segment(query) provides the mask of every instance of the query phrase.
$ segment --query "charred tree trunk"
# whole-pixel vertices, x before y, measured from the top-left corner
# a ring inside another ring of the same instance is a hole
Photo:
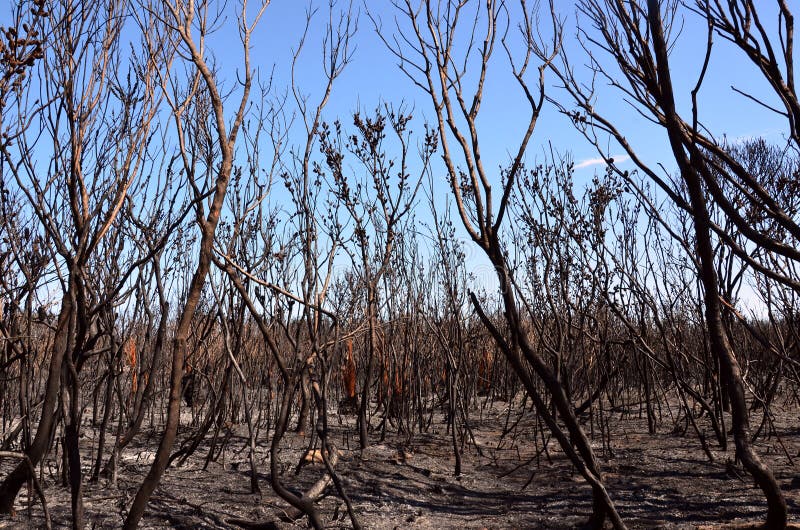
[[[766,527],[772,529],[785,529],[787,522],[787,505],[778,483],[770,470],[761,460],[752,446],[749,420],[741,368],[730,344],[722,317],[722,306],[720,301],[719,284],[711,235],[711,219],[702,184],[701,172],[705,163],[699,154],[697,145],[690,146],[691,158],[686,154],[683,144],[683,126],[676,113],[666,41],[663,31],[659,1],[648,0],[648,20],[653,36],[654,50],[658,61],[657,65],[658,83],[661,91],[667,130],[672,149],[688,192],[691,206],[700,278],[702,284],[706,321],[712,353],[719,362],[720,381],[730,402],[734,441],[737,455],[765,495],[768,509]]]
[[[69,333],[72,328],[71,322],[74,317],[74,308],[70,293],[66,293],[63,298],[52,348],[44,400],[42,411],[36,434],[26,454],[29,461],[21,461],[3,481],[0,485],[0,514],[11,514],[15,500],[21,488],[31,477],[31,471],[40,461],[49,448],[54,428],[61,384],[61,373],[63,360],[69,347],[70,341]]]

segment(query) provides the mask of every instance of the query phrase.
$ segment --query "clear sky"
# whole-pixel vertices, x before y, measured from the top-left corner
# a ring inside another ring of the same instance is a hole
[[[783,128],[781,118],[766,111],[732,90],[733,86],[775,103],[775,98],[752,66],[727,43],[717,38],[705,85],[699,95],[701,120],[717,136],[727,135],[730,140],[762,135],[775,142],[781,141]],[[330,120],[338,118],[349,126],[351,113],[357,109],[372,110],[384,100],[398,105],[401,101],[415,108],[415,118],[431,119],[430,101],[397,69],[397,61],[382,44],[360,2],[355,2],[353,8],[361,13],[352,62],[338,81],[325,115]],[[527,116],[522,94],[508,74],[508,67],[503,50],[498,45],[487,85],[480,130],[483,155],[488,168],[507,162],[509,153],[517,144]],[[279,90],[287,84],[291,54],[301,35],[308,3],[300,1],[273,0],[254,38],[253,58],[263,73],[275,68],[275,87]],[[569,122],[549,105],[544,111],[528,153],[528,158],[542,160],[544,151],[550,143],[560,153],[570,153],[576,163],[578,180],[588,178],[599,166],[591,163],[598,155],[574,130]],[[672,166],[663,134],[640,118],[616,92],[600,84],[596,108],[618,118],[622,129],[647,158]],[[688,108],[690,91],[700,70],[706,29],[696,15],[687,12],[671,56],[679,103]],[[322,35],[328,15],[327,2],[312,2],[317,9],[298,69],[298,79],[304,91],[314,95],[321,90]],[[575,26],[576,16],[573,3],[565,1],[556,4],[566,22],[565,49],[579,72],[586,61],[586,54],[577,44]],[[394,30],[394,18],[399,14],[390,2],[381,0],[367,3],[374,15],[380,18],[387,32]],[[213,47],[222,62],[236,61],[238,48],[227,42],[223,48]],[[547,89],[549,94],[566,100],[566,96],[551,84]],[[339,2],[338,9],[346,7],[346,2]]]

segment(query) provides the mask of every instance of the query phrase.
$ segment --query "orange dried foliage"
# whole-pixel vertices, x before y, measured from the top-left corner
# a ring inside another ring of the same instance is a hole
[[[137,361],[137,356],[136,339],[132,336],[126,343],[124,348],[128,362],[129,366],[133,368],[136,367]]]
[[[402,379],[399,371],[395,371],[394,378],[394,383],[393,390],[394,396],[400,397],[403,396],[404,392],[403,377]]]
[[[486,350],[483,356],[479,361],[478,366],[478,388],[479,392],[487,392],[491,389],[494,355],[492,351]]]
[[[347,398],[351,399],[355,399],[356,395],[356,366],[353,357],[353,344],[352,339],[347,339],[347,359],[342,369],[342,375]]]
[[[125,351],[128,363],[131,368],[131,391],[135,394],[138,388],[137,373],[137,356],[136,339],[132,337],[125,343]]]
[[[388,404],[388,411],[390,415],[396,418],[402,414],[409,397],[410,380],[409,373],[410,367],[407,362],[399,366],[396,365],[393,374],[392,389],[387,388],[387,393],[390,393],[390,400]]]
[[[381,378],[384,389],[388,392],[390,387],[389,382],[390,384],[389,377],[389,370],[388,365],[384,360],[382,363],[382,374]]]

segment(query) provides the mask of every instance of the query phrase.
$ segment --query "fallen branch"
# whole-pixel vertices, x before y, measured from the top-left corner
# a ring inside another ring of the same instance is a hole
[[[303,494],[302,499],[312,503],[318,500],[332,481],[331,475],[326,470],[325,474],[319,479]],[[251,530],[270,530],[280,528],[277,522],[271,520],[265,521],[257,521],[235,518],[229,518],[224,522]],[[292,522],[302,518],[305,514],[297,508],[292,507],[283,511],[281,519],[286,522]],[[339,452],[334,447],[328,459],[331,469],[338,462]]]
[[[332,477],[326,470],[325,474],[319,479],[303,494],[302,499],[308,500],[313,503],[317,501],[325,490],[332,482]],[[287,521],[294,521],[304,516],[303,511],[293,507],[284,512]],[[329,457],[329,462],[332,469],[338,461],[339,452],[334,447]],[[318,456],[322,457],[321,450]]]

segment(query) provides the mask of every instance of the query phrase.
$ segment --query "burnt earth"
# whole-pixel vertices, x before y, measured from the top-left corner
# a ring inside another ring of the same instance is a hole
[[[507,415],[507,402],[486,402],[481,410],[472,412],[470,427],[475,443],[465,444],[461,476],[455,477],[451,437],[436,417],[429,432],[409,436],[389,431],[381,442],[379,433],[372,434],[373,445],[362,453],[357,450],[353,417],[331,418],[332,438],[342,454],[336,467],[363,526],[376,529],[414,528],[427,529],[574,528],[580,526],[590,514],[590,490],[549,437],[536,430],[535,416],[526,412],[513,430],[503,436],[503,427],[518,420],[518,414]],[[702,417],[697,422],[705,432],[714,459],[711,463],[693,430],[675,433],[666,410],[658,434],[648,435],[646,422],[638,409],[615,411],[609,415],[611,445],[604,444],[598,427],[587,420],[586,431],[594,431],[595,448],[602,463],[606,484],[629,528],[740,528],[754,525],[764,516],[765,506],[760,492],[733,461],[732,440],[728,452],[720,451]],[[236,528],[240,527],[269,528],[305,528],[305,521],[285,522],[283,515],[287,505],[272,492],[269,483],[268,437],[262,435],[258,445],[261,495],[250,494],[246,426],[232,426],[230,442],[220,455],[203,470],[209,446],[204,445],[182,466],[169,468],[142,521],[141,528]],[[85,486],[87,521],[95,528],[118,528],[138,486],[147,471],[158,442],[157,432],[139,436],[123,455],[116,487],[106,479]],[[796,407],[775,408],[777,435],[759,440],[755,447],[772,468],[784,490],[793,524],[800,520],[800,438]],[[295,476],[298,462],[313,439],[292,433],[285,438],[281,455],[284,483],[298,492],[306,489],[324,473],[321,464],[304,465]],[[53,524],[56,528],[70,525],[69,492],[59,482],[54,460],[44,462],[44,486]],[[45,525],[38,497],[29,505],[26,489],[22,489],[15,518],[0,519],[0,528],[37,528]],[[328,528],[350,528],[350,522],[344,505],[332,486],[318,505]],[[84,427],[84,466],[90,465],[94,432],[89,424]],[[0,462],[0,473],[6,473],[12,462]]]

